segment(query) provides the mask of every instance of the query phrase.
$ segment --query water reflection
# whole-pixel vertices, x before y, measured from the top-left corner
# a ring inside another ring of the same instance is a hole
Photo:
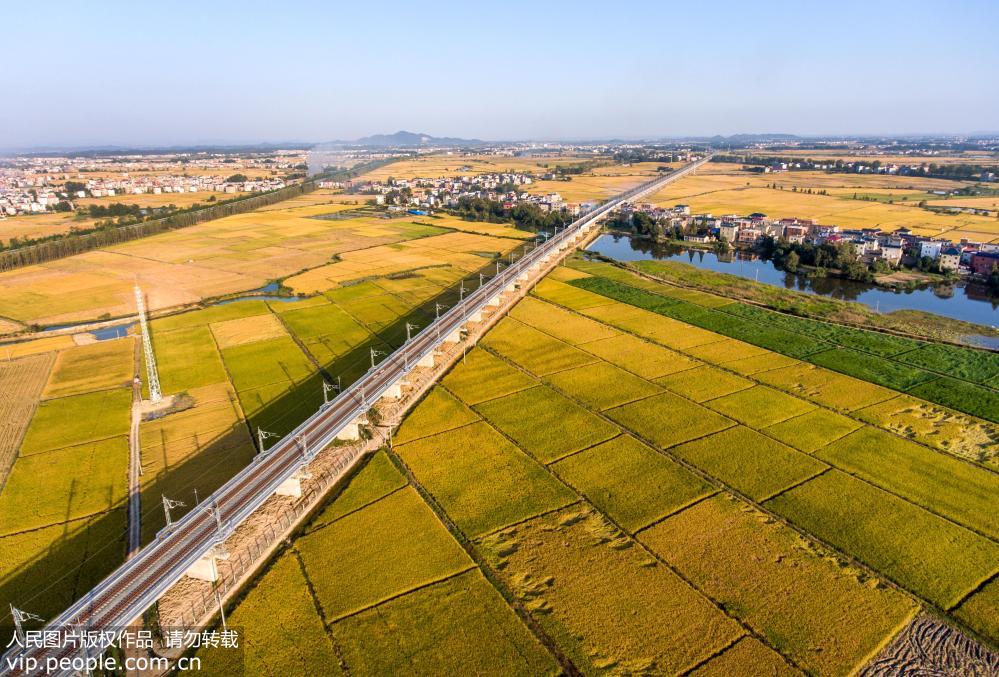
[[[874,285],[831,277],[810,277],[778,269],[769,261],[742,250],[720,255],[711,251],[688,249],[676,245],[659,243],[618,234],[604,234],[590,246],[591,250],[621,261],[656,260],[670,260],[688,263],[697,267],[731,274],[780,287],[842,300],[859,302],[881,312],[900,310],[919,310],[992,327],[999,323],[999,299],[988,295],[983,287],[960,282],[936,288],[928,287],[912,289],[904,288],[897,291]]]

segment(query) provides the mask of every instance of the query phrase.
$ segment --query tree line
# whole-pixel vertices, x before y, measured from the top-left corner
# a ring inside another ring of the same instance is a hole
[[[566,210],[544,211],[535,203],[518,203],[510,208],[505,208],[502,202],[480,198],[466,196],[459,199],[456,205],[446,211],[465,220],[498,223],[514,223],[518,228],[534,232],[549,230],[567,225],[574,219]]]

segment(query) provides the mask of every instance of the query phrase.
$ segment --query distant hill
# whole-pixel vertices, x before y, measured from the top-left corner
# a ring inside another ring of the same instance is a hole
[[[392,134],[380,134],[364,137],[354,141],[342,142],[344,145],[361,146],[388,147],[448,146],[461,146],[482,145],[483,141],[476,139],[464,139],[452,137],[435,137],[427,134],[404,131],[399,131]]]

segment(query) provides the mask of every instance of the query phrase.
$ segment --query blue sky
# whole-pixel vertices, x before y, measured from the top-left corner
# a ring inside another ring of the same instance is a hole
[[[999,129],[999,2],[952,2],[625,2],[324,2],[174,2],[5,2],[0,57],[3,64],[0,147],[106,144],[167,144],[346,139],[398,129],[488,139],[635,137],[772,132],[807,134],[958,133]]]

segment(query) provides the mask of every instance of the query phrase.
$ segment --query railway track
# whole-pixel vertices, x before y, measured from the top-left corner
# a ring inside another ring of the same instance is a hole
[[[256,456],[254,461],[195,508],[164,531],[73,605],[46,625],[45,629],[65,632],[121,630],[137,619],[196,562],[224,542],[237,526],[268,499],[281,484],[306,467],[313,456],[332,442],[340,432],[363,417],[372,404],[409,373],[421,359],[433,353],[442,342],[462,329],[466,323],[524,274],[567,247],[621,203],[649,193],[689,173],[708,160],[709,156],[623,193],[591,211],[535,247],[473,291],[378,364],[267,451]],[[81,649],[71,646],[19,649],[16,645],[4,655],[0,674],[73,674],[73,669],[45,671],[48,661],[84,657]],[[90,657],[101,652],[94,648]]]

